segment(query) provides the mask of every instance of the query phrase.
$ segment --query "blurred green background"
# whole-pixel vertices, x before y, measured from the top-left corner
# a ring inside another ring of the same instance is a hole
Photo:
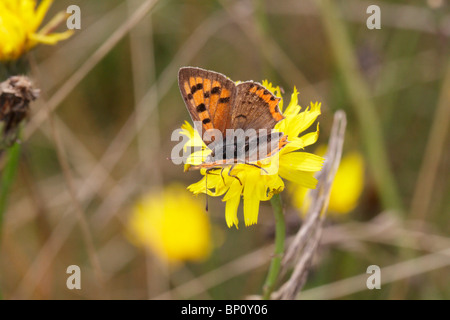
[[[295,85],[299,91],[299,104],[305,107],[312,101],[322,102],[319,145],[327,143],[335,110],[346,111],[348,121],[344,152],[358,150],[365,156],[366,170],[364,188],[357,207],[351,212],[327,218],[323,242],[315,258],[304,292],[304,298],[360,299],[450,299],[450,256],[436,253],[450,247],[450,159],[448,129],[450,101],[450,9],[447,0],[411,1],[256,1],[155,1],[149,13],[140,21],[133,18],[138,7],[149,2],[142,0],[104,0],[100,1],[60,0],[54,3],[46,19],[74,3],[81,8],[82,26],[72,38],[55,46],[38,47],[30,53],[35,65],[30,75],[42,91],[41,98],[32,105],[32,115],[26,127],[19,173],[6,212],[1,251],[1,285],[3,298],[36,299],[136,299],[157,298],[180,299],[239,299],[260,293],[270,258],[274,225],[270,205],[262,203],[258,225],[228,230],[224,216],[224,205],[219,198],[210,198],[213,251],[205,261],[167,265],[145,249],[136,247],[128,241],[125,230],[132,206],[145,192],[177,182],[186,186],[199,180],[200,174],[195,171],[187,173],[167,159],[176,143],[170,140],[172,132],[190,118],[177,87],[177,71],[182,66],[195,66],[223,73],[233,80],[268,80],[284,89],[285,106]],[[68,158],[78,199],[86,216],[103,272],[104,286],[98,286],[83,240],[73,202],[69,194],[57,156],[45,105],[54,108],[53,121]],[[392,267],[390,275],[382,273],[382,290],[368,290],[363,282],[352,277],[365,274],[368,266]],[[298,212],[291,204],[288,192],[283,192],[289,234],[296,233],[301,223]],[[68,290],[66,268],[74,263],[82,269],[82,290]],[[366,8],[372,4],[381,7],[381,30],[368,30]],[[128,24],[135,26],[121,38]],[[418,273],[408,277],[410,268]],[[314,145],[305,151],[315,152]]]

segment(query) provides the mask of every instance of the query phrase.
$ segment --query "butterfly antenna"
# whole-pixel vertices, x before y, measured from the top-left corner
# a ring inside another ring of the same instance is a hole
[[[166,160],[171,160],[172,162],[172,160],[185,159],[182,157],[177,157],[173,158],[171,157],[167,157]],[[189,157],[196,158],[202,158],[202,156],[200,155],[198,156],[191,156]]]
[[[245,163],[245,164],[258,168],[262,170],[267,174],[268,174],[268,171],[260,166],[255,164],[249,163]]]

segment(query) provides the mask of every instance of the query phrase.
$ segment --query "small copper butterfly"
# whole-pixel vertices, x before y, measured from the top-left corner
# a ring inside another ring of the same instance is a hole
[[[194,67],[184,67],[179,70],[179,87],[187,108],[193,121],[202,123],[197,129],[206,145],[212,150],[211,155],[200,165],[194,169],[222,167],[239,163],[245,163],[250,164],[273,155],[280,151],[288,142],[287,136],[282,133],[273,131],[275,125],[284,118],[280,111],[278,104],[281,99],[275,96],[261,84],[251,81],[242,82],[237,84],[222,74]],[[221,134],[222,139],[204,139],[204,133],[213,129],[218,130]],[[252,130],[258,133],[252,137],[247,135],[243,141],[243,153],[239,152],[237,138]],[[269,143],[269,151],[260,154],[262,142]],[[239,131],[243,133],[230,137],[229,128],[233,132]]]

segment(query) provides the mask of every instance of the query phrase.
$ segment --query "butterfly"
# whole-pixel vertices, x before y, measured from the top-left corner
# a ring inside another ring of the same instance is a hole
[[[261,84],[253,81],[246,81],[237,84],[222,74],[195,67],[184,67],[179,70],[178,79],[180,91],[192,119],[196,123],[196,127],[203,141],[212,151],[200,165],[192,167],[195,169],[209,169],[242,163],[260,167],[254,163],[278,153],[288,143],[287,136],[282,133],[273,130],[276,124],[284,118],[280,111],[278,104],[281,99],[275,96]],[[217,133],[212,135],[211,131]]]

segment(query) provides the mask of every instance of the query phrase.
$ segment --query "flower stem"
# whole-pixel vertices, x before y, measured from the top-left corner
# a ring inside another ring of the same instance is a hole
[[[10,189],[14,182],[19,162],[20,156],[21,145],[18,143],[16,143],[6,151],[6,161],[4,169],[1,177],[0,184],[0,240],[2,235],[4,213],[5,213],[7,206],[7,202]]]
[[[285,222],[281,199],[280,195],[276,193],[271,200],[271,204],[273,208],[275,219],[276,228],[275,231],[275,249],[273,258],[272,258],[269,270],[263,289],[263,300],[269,300],[272,292],[274,289],[279,273],[281,265],[282,258],[284,253],[285,235],[286,234],[285,227]]]

